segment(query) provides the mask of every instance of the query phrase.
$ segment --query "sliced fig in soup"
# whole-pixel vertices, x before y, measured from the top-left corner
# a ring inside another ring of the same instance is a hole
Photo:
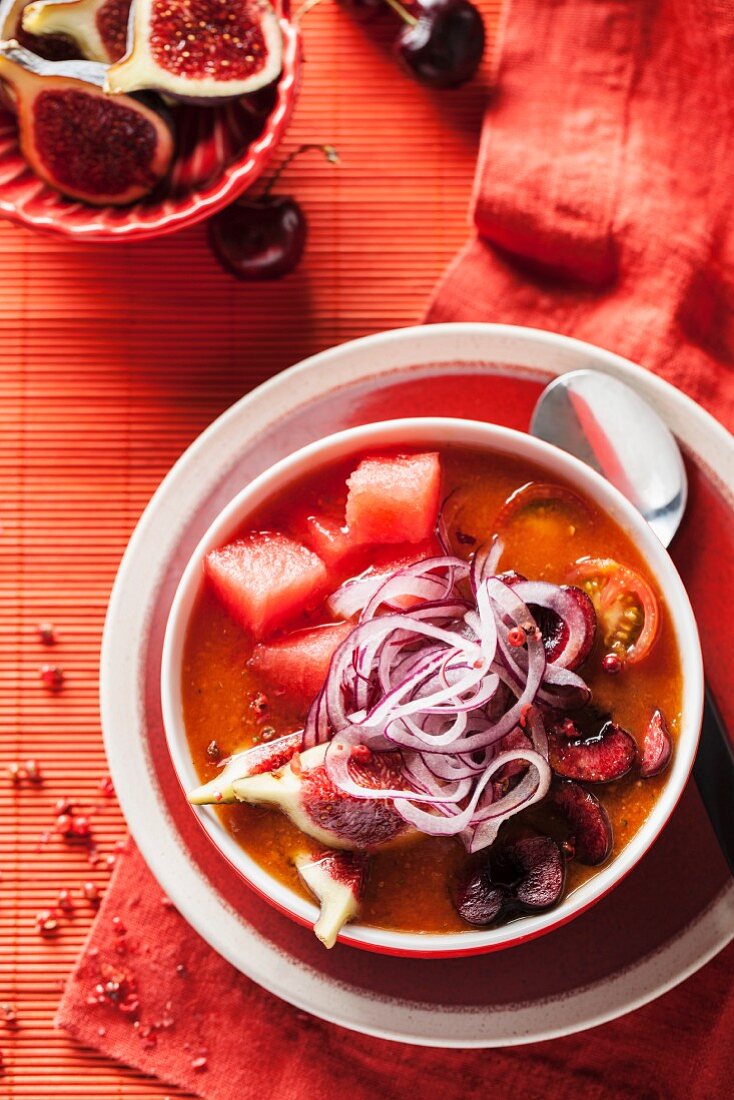
[[[656,709],[647,727],[644,737],[640,766],[640,775],[644,778],[649,778],[660,774],[669,764],[672,754],[672,742],[665,718],[660,710]]]
[[[547,797],[550,805],[557,810],[568,826],[570,833],[569,838],[575,858],[585,865],[595,866],[604,862],[611,853],[613,845],[613,834],[610,819],[604,807],[595,795],[572,780],[554,780]]]
[[[238,801],[233,786],[234,781],[278,769],[287,763],[301,747],[303,734],[299,731],[284,736],[270,742],[264,742],[237,753],[223,762],[222,771],[212,780],[189,793],[187,797],[189,802],[194,805],[234,803]]]
[[[389,800],[376,798],[361,799],[347,794],[336,787],[328,777],[324,763],[327,744],[321,744],[294,757],[289,764],[275,772],[249,777],[233,783],[234,792],[238,800],[252,804],[272,806],[284,812],[302,832],[329,847],[348,849],[370,849],[386,843],[408,831],[408,826]],[[404,782],[396,763],[393,776],[386,777],[384,769],[390,765],[384,758],[390,754],[381,753],[376,761],[373,774],[375,787],[384,788],[388,777],[396,784]],[[361,761],[357,781],[363,786],[370,786],[370,762]]]
[[[324,684],[334,652],[354,627],[351,623],[336,623],[294,632],[271,643],[262,643],[256,646],[249,663],[250,668],[269,684],[279,689],[286,698],[302,709],[307,708]]]
[[[320,904],[320,915],[314,926],[315,934],[327,948],[333,947],[342,928],[359,914],[369,862],[367,853],[341,850],[327,852],[322,857],[313,858],[306,854],[300,854],[295,857],[295,864],[301,879]]]
[[[607,783],[621,778],[629,772],[636,759],[637,751],[636,743],[629,733],[616,723],[608,721],[596,736],[583,739],[571,739],[566,736],[559,736],[552,728],[548,733],[549,761],[554,772],[559,776],[584,782]]]
[[[522,913],[539,912],[555,906],[562,896],[565,885],[566,869],[565,861],[556,842],[548,836],[531,836],[491,849],[481,861],[474,863],[460,879],[454,891],[454,901],[458,912],[469,924],[484,925]]]

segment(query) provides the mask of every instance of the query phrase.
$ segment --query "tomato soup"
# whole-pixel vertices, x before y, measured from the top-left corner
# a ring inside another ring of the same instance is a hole
[[[646,819],[665,781],[665,761],[679,734],[682,695],[681,666],[665,598],[628,535],[596,505],[533,464],[496,453],[445,446],[438,451],[440,522],[438,543],[433,531],[413,542],[400,537],[402,519],[411,534],[412,497],[396,508],[397,488],[382,512],[371,500],[366,521],[359,511],[384,471],[361,465],[365,455],[306,475],[251,516],[240,534],[273,532],[316,549],[319,577],[310,597],[274,617],[251,598],[246,613],[256,615],[258,639],[216,583],[206,584],[193,611],[185,644],[182,683],[185,722],[191,753],[202,783],[217,779],[225,760],[247,748],[277,743],[282,736],[302,730],[313,702],[310,657],[299,664],[283,649],[281,674],[269,664],[272,644],[324,624],[345,623],[335,635],[341,643],[361,616],[336,615],[333,594],[353,578],[400,574],[415,555],[477,562],[494,546],[493,575],[499,577],[508,610],[496,612],[498,627],[507,631],[497,690],[514,706],[519,690],[512,677],[532,676],[533,632],[551,669],[554,649],[572,644],[551,611],[535,610],[529,623],[509,619],[523,591],[532,612],[535,593],[575,590],[577,603],[593,628],[571,664],[562,660],[532,706],[548,737],[552,791],[564,798],[540,797],[503,819],[495,840],[482,848],[483,814],[526,782],[545,735],[529,744],[528,707],[501,748],[521,742],[525,756],[498,767],[467,828],[458,833],[430,835],[412,826],[386,844],[368,844],[369,862],[359,906],[360,922],[406,932],[454,932],[491,921],[494,908],[471,908],[478,883],[500,891],[500,919],[517,919],[526,911],[515,852],[512,875],[485,862],[489,851],[504,852],[528,838],[549,838],[563,857],[564,897],[622,850]],[[230,834],[264,869],[303,896],[312,897],[295,862],[297,853],[317,860],[325,850],[324,836],[306,835],[293,818],[270,805],[235,802],[216,809]],[[589,798],[609,827],[609,847],[582,861],[585,841],[576,810],[559,812],[573,787],[577,799]],[[464,790],[447,779],[431,779],[434,756],[421,756],[430,773],[399,769],[400,782],[419,782],[419,790]],[[437,829],[465,809],[471,793],[453,807],[417,802],[414,817],[446,814]],[[666,741],[657,763],[646,767],[651,724],[656,714]],[[451,758],[452,774],[461,775],[460,760],[470,768],[497,750],[481,748]],[[455,570],[457,613],[475,581]],[[418,616],[419,602],[408,596],[388,613]],[[430,717],[416,733],[416,719],[403,719],[406,729],[427,738],[438,728]],[[364,522],[366,534],[345,549],[338,540]],[[495,695],[482,712],[490,726],[497,720]],[[403,761],[410,750],[396,746],[384,759]],[[380,522],[390,524],[392,542],[380,543]],[[427,641],[433,648],[444,640],[440,623]],[[443,680],[445,694],[458,684],[459,670]],[[416,642],[398,655],[410,668]],[[579,677],[587,687],[582,704],[574,694]],[[432,476],[427,468],[419,474],[424,488]],[[416,582],[432,591],[433,577]],[[468,834],[479,847],[468,852]],[[567,709],[558,700],[575,699]]]

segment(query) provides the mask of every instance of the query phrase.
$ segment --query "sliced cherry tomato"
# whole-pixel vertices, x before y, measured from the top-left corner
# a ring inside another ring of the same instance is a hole
[[[567,582],[581,588],[589,595],[595,608],[604,645],[628,664],[639,662],[648,655],[657,637],[660,617],[658,601],[648,582],[635,570],[612,559],[582,559],[572,568],[567,577]]]
[[[531,520],[543,524],[550,522],[554,523],[560,520],[566,524],[589,518],[590,510],[585,501],[572,490],[559,484],[542,482],[529,482],[511,494],[496,517],[494,527],[498,534],[510,524],[520,520]]]

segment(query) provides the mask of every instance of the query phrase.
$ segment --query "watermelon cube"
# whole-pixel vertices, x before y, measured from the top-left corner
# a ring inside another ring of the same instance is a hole
[[[235,619],[258,640],[309,607],[316,606],[327,589],[327,571],[323,561],[309,549],[284,534],[264,531],[252,533],[206,555],[205,572],[217,595]]]
[[[294,632],[273,642],[257,645],[250,660],[250,667],[274,687],[283,689],[288,699],[300,707],[307,707],[317,695],[326,678],[333,653],[353,628],[353,624],[343,622]]]
[[[435,453],[370,458],[363,460],[349,478],[346,511],[347,525],[355,541],[366,543],[416,543],[429,538],[435,527],[439,507],[441,471],[439,455]]]
[[[355,551],[355,544],[350,532],[340,524],[337,518],[321,513],[308,513],[294,523],[294,529],[303,540],[326,564],[329,569],[337,567]]]

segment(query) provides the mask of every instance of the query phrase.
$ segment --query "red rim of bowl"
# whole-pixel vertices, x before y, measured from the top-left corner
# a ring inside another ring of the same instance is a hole
[[[200,191],[191,192],[156,217],[156,207],[134,204],[127,211],[123,208],[67,205],[67,200],[58,194],[59,213],[64,210],[64,216],[57,216],[56,204],[44,207],[44,213],[32,214],[21,204],[4,199],[0,188],[0,215],[18,224],[46,233],[93,242],[140,241],[176,232],[206,219],[236,199],[260,177],[283,137],[294,108],[300,84],[302,53],[300,27],[288,19],[289,1],[275,4],[281,11],[280,23],[283,35],[283,66],[277,85],[276,103],[260,136],[244,149],[240,157],[224,168],[216,182]],[[114,211],[117,220],[109,221],[110,211]],[[49,194],[56,195],[49,186]],[[120,218],[121,210],[127,217]]]

